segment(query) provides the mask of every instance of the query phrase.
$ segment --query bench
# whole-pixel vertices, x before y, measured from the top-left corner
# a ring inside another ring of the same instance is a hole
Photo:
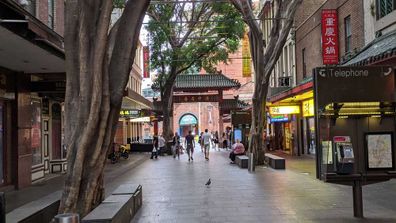
[[[285,159],[283,158],[272,154],[266,153],[265,156],[265,160],[271,168],[276,169],[285,169]]]
[[[248,168],[248,164],[249,158],[245,155],[237,155],[235,158],[235,163],[241,168]]]
[[[82,220],[83,223],[102,223],[125,222],[130,222],[133,217],[138,211],[142,204],[142,186],[133,184],[123,184],[118,187],[115,191],[93,210],[86,216]]]
[[[15,209],[7,214],[6,215],[6,223],[17,223],[21,222],[26,223],[50,222],[54,216],[58,213],[58,209],[60,204],[60,198],[63,191],[57,191],[39,199],[26,204],[20,207]]]

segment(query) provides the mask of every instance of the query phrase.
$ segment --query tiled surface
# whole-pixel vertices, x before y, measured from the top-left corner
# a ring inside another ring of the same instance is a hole
[[[352,194],[352,188],[345,186],[326,184],[298,171],[284,170],[276,170],[260,167],[256,168],[256,173],[251,174],[245,169],[229,164],[228,153],[211,151],[210,162],[205,161],[199,148],[196,153],[193,163],[188,163],[186,154],[182,156],[180,160],[175,160],[171,157],[161,157],[157,160],[149,160],[133,170],[117,178],[116,184],[125,182],[140,183],[143,187],[143,207],[131,222],[289,222],[396,222],[396,181],[372,185],[363,187],[365,219],[353,219]],[[209,189],[204,185],[210,176],[212,184]]]

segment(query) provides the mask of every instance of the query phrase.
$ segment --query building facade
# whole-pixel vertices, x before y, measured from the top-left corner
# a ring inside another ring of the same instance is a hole
[[[39,0],[35,1],[31,0],[17,1],[5,0],[0,2],[0,120],[0,186],[9,186],[17,188],[22,188],[28,186],[33,182],[40,180],[50,173],[64,172],[66,168],[66,151],[63,145],[63,106],[65,86],[65,75],[63,41],[64,1],[60,0]]]
[[[295,19],[295,47],[296,85],[271,93],[268,100],[272,105],[268,108],[271,114],[271,106],[279,119],[274,121],[284,122],[283,127],[275,130],[275,149],[283,149],[293,143],[289,153],[295,155],[316,154],[313,94],[313,84],[312,77],[314,68],[324,66],[322,47],[322,11],[328,9],[335,10],[337,18],[338,45],[338,61],[337,66],[364,65],[395,65],[396,43],[395,26],[396,22],[395,9],[395,2],[378,0],[374,1],[353,0],[342,0],[332,1],[328,0],[316,5],[305,5],[314,1],[303,1],[303,5],[297,11]],[[288,142],[288,132],[292,133],[290,142]],[[287,125],[291,125],[290,130],[286,129]],[[311,13],[306,13],[308,8]]]
[[[146,99],[142,94],[143,66],[143,44],[139,41],[137,46],[135,58],[129,78],[129,81],[126,88],[122,104],[119,121],[115,137],[114,142],[118,144],[125,144],[129,143],[133,141],[141,141],[144,137],[144,123],[150,122],[150,119],[141,119],[150,115],[148,113],[152,108],[152,102]]]

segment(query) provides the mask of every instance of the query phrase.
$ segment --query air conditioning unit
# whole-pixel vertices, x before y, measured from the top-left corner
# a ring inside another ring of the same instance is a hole
[[[291,77],[279,77],[278,82],[279,83],[278,86],[281,87],[291,87]]]

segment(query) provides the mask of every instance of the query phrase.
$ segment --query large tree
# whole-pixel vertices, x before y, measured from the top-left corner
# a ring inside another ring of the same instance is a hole
[[[270,33],[269,40],[266,44],[263,40],[263,31],[260,27],[259,22],[254,15],[253,4],[251,0],[231,0],[236,9],[242,14],[245,22],[249,26],[249,31],[248,35],[251,49],[251,55],[254,67],[255,75],[254,81],[255,85],[253,97],[252,112],[252,121],[249,144],[249,152],[253,153],[256,163],[261,163],[264,156],[259,156],[260,152],[264,150],[263,143],[263,130],[266,123],[266,102],[270,79],[271,74],[282,52],[288,36],[294,23],[294,17],[297,7],[301,4],[302,0],[273,0],[274,16],[272,19],[272,28]]]
[[[215,65],[221,61],[227,63],[228,54],[237,50],[239,46],[240,39],[243,35],[244,31],[244,24],[240,14],[231,4],[223,3],[196,1],[176,0],[165,0],[161,3],[151,5],[148,11],[150,18],[147,28],[150,37],[149,42],[151,54],[151,69],[157,71],[158,77],[152,88],[160,92],[163,115],[163,133],[164,137],[169,138],[172,132],[170,120],[171,117],[173,88],[177,75],[184,73],[189,70],[199,70],[203,68],[208,72],[216,72]]]
[[[140,30],[144,16],[149,4],[150,0],[138,0],[118,1],[125,4],[122,15],[114,25],[110,25],[111,14],[114,6],[112,0],[66,0],[65,34],[66,70],[67,73],[65,105],[65,142],[68,153],[68,168],[65,185],[61,201],[60,212],[74,212],[84,216],[94,207],[102,201],[104,192],[103,183],[103,172],[105,164],[107,151],[112,143],[114,137],[123,95],[134,59]]]

